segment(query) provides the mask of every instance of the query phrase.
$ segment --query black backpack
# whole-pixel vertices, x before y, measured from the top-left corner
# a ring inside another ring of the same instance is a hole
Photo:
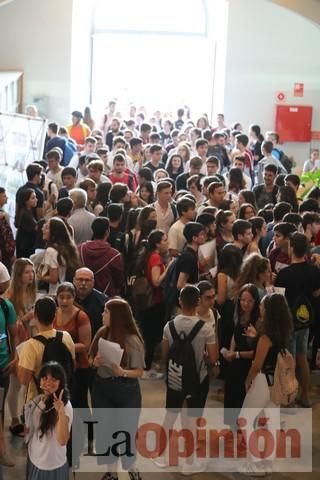
[[[309,299],[302,293],[296,298],[291,310],[294,324],[295,330],[298,330],[310,327],[313,321],[314,313],[312,305]]]
[[[178,334],[173,320],[169,322],[169,328],[173,341],[170,347],[167,368],[167,387],[173,390],[182,392],[185,397],[193,396],[199,390],[200,382],[199,369],[197,368],[194,350],[192,344],[193,340],[206,322],[200,320],[196,323],[189,334],[187,336],[184,331]]]
[[[178,273],[178,256],[171,264],[168,269],[167,273],[164,279],[161,284],[161,286],[166,304],[172,305],[176,305],[178,300],[179,295],[179,291],[177,287]]]
[[[147,279],[145,273],[146,247],[145,243],[143,243],[136,248],[132,254],[131,261],[128,262],[126,272],[126,295],[135,313],[142,311],[153,305],[153,289],[150,283]]]
[[[54,337],[47,338],[41,335],[37,335],[31,338],[40,342],[44,345],[44,350],[41,365],[42,365],[50,361],[54,361],[59,363],[64,369],[66,376],[69,391],[72,392],[74,369],[74,364],[71,353],[67,347],[63,342],[63,332],[56,330],[56,336]]]

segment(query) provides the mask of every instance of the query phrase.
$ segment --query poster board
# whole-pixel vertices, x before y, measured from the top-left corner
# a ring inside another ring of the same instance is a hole
[[[18,188],[26,182],[26,177],[25,170],[28,164],[42,159],[47,124],[47,120],[39,117],[32,117],[20,114],[0,112],[0,185],[6,189],[9,199],[6,208],[11,218],[14,218],[15,204],[15,195]]]

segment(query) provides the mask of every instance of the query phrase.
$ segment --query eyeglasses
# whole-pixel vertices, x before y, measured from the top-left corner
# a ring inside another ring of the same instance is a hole
[[[75,278],[75,281],[81,283],[88,283],[92,281],[92,279]]]

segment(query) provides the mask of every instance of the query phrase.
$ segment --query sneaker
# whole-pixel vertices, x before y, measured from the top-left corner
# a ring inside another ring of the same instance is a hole
[[[247,461],[238,468],[238,472],[242,474],[247,476],[258,477],[262,477],[266,476],[266,472],[261,468],[257,467],[257,463],[253,462]]]
[[[155,371],[156,370],[151,369],[149,370],[145,370],[141,378],[143,380],[159,380],[163,378],[164,376],[163,374]]]
[[[182,466],[181,473],[181,474],[186,476],[204,472],[206,469],[206,464],[204,463],[202,463],[197,460],[196,460],[191,464],[186,463]]]
[[[132,469],[134,470],[129,470],[128,473],[130,480],[142,480],[142,478],[139,471],[136,469]]]
[[[167,456],[165,455],[161,455],[155,458],[152,458],[152,462],[159,468],[167,468],[169,465],[169,461]]]
[[[109,472],[105,473],[101,479],[102,480],[118,480],[118,476],[117,473],[114,473]]]
[[[273,462],[270,460],[262,460],[262,461],[258,463],[258,469],[261,471],[263,471],[267,474],[265,475],[271,475],[273,472]]]
[[[156,363],[153,362],[151,368],[153,370],[157,371],[157,372],[161,371],[161,367],[162,368],[160,364]]]

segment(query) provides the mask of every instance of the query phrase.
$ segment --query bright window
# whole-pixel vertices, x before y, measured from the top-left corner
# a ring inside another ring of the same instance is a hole
[[[129,102],[133,102],[138,106],[145,106],[150,112],[158,108],[164,111],[175,111],[177,107],[187,104],[197,113],[210,112],[212,95],[214,54],[214,42],[208,40],[206,5],[205,0],[118,0],[114,2],[98,0],[94,14],[94,25],[92,69],[92,103],[95,111],[101,111],[112,97],[118,98],[119,108],[125,112]]]

